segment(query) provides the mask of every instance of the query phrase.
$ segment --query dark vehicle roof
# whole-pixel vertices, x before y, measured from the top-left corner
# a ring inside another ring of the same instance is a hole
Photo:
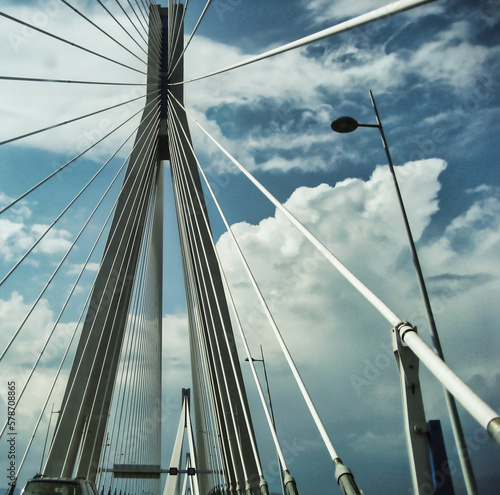
[[[41,477],[36,477],[29,480],[28,479],[28,483],[33,482],[53,482],[78,484],[80,482],[87,481],[82,478],[54,478],[39,476]]]
[[[23,491],[23,495],[95,495],[97,492],[94,484],[82,478],[72,478],[74,479],[37,477],[28,481]]]

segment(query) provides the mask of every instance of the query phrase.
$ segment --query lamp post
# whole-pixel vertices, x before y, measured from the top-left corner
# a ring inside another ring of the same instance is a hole
[[[267,391],[268,395],[270,410],[272,422],[274,427],[276,426],[275,424],[275,420],[272,403],[268,379],[266,366],[264,358],[262,345],[260,345],[261,355],[262,359],[251,358],[253,362],[262,362]],[[245,361],[249,361],[249,359],[245,357]]]
[[[274,414],[271,397],[270,389],[268,379],[266,366],[263,351],[262,345],[260,345],[261,355],[262,359],[258,359],[251,357],[252,362],[262,362],[268,397],[269,402],[269,406],[271,417],[272,423],[275,431],[276,431],[276,427]],[[282,467],[281,462],[278,455],[278,465],[279,469],[281,486],[283,495],[285,495],[285,489],[282,472]],[[244,361],[249,361],[248,356]]]
[[[42,453],[40,465],[40,474],[43,474],[42,471],[43,462],[47,445],[49,433],[52,417],[53,414],[57,414],[61,413],[61,410],[54,411],[54,404],[52,404],[51,412],[49,418],[49,420],[47,428],[46,436]]]
[[[436,325],[417,252],[397,178],[380,118],[373,94],[371,90],[369,92],[377,123],[373,124],[361,124],[351,117],[340,117],[331,123],[332,130],[338,133],[350,133],[361,127],[377,128],[380,133],[389,167],[393,180],[408,239],[413,262],[416,272],[419,286],[425,307],[431,336],[434,349],[437,355],[444,361],[443,353]],[[444,394],[457,447],[464,478],[469,495],[476,495],[478,491],[463,431],[454,397],[444,387]]]
[[[109,449],[107,458],[106,455],[106,449],[111,446],[110,439],[110,435],[108,431],[106,435],[106,440],[104,446],[101,458],[102,460],[102,466],[103,467],[99,468],[100,472],[104,472],[104,479],[102,479],[102,488],[101,495],[104,495],[104,487],[106,479],[107,473],[107,465],[109,461],[109,456],[111,452],[111,449]],[[98,481],[96,481],[96,485],[101,482],[102,477],[99,473]]]

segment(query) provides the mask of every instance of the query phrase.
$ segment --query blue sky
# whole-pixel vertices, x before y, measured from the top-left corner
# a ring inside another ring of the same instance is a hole
[[[199,121],[398,315],[416,324],[425,341],[429,337],[404,233],[378,131],[363,128],[348,136],[331,133],[330,121],[348,114],[365,123],[375,122],[368,91],[374,93],[395,164],[426,277],[447,361],[495,410],[499,410],[498,332],[500,279],[500,187],[498,126],[500,113],[499,10],[495,2],[457,1],[437,2],[225,74],[186,85],[186,105]],[[197,128],[191,125],[195,148],[265,296],[340,455],[367,494],[410,493],[397,370],[390,351],[390,327],[308,245]],[[386,1],[215,0],[185,56],[186,77],[197,77],[384,5]],[[337,493],[331,464],[266,325],[213,204],[208,200],[213,232],[254,354],[264,345],[279,432],[290,467],[302,494]],[[93,120],[0,147],[0,197],[3,204],[55,169],[96,138],[141,108],[139,102]],[[1,140],[140,95],[140,89],[39,86],[2,81]],[[55,181],[0,219],[0,267],[4,273],[41,230],[77,192],[138,123],[135,118],[118,134],[107,139],[86,159],[72,165]],[[46,40],[41,35],[31,36],[1,19],[3,74],[141,82],[142,76]],[[3,332],[10,335],[68,245],[82,220],[128,153],[123,150],[106,173],[58,225],[49,244],[29,258],[19,273],[0,288],[0,324]],[[181,285],[175,221],[167,186],[164,331],[176,343],[165,347],[166,402],[175,405],[181,388],[189,385],[187,320]],[[36,2],[6,2],[2,10],[65,34],[132,64],[136,62],[97,34],[90,35],[70,11],[52,2],[44,9]],[[30,361],[23,349],[49,329],[59,310],[57,303],[93,237],[90,232],[67,268],[21,334],[7,373],[24,373]],[[460,408],[481,493],[494,494],[498,482],[499,449],[483,436],[475,422]],[[421,372],[427,418],[442,418],[450,459],[457,465],[440,387],[424,368]],[[279,491],[273,463],[275,458],[253,387],[248,387],[265,472],[274,491]],[[118,37],[120,32],[92,3],[81,0],[77,3]],[[186,34],[190,33],[205,3],[191,0],[186,19]],[[78,318],[76,308],[63,319],[68,328]],[[168,463],[171,433],[167,425],[164,456]],[[466,493],[458,473],[454,478],[456,494]],[[28,425],[34,414],[25,410],[23,418]],[[84,294],[90,272],[77,295]]]

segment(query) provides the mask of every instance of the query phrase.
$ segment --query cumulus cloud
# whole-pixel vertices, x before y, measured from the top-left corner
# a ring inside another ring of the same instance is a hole
[[[339,434],[344,451],[356,456],[369,437],[375,445],[387,445],[380,432],[391,437],[395,445],[404,450],[404,440],[400,426],[400,395],[388,324],[312,248],[281,214],[277,213],[255,225],[242,222],[234,225],[233,230],[313,398],[317,400],[328,429],[334,437]],[[423,338],[429,340],[426,321],[389,172],[386,167],[379,167],[368,180],[349,179],[331,186],[324,184],[312,188],[300,187],[284,205],[298,218],[399,316],[417,325]],[[488,196],[477,201],[465,212],[455,218],[444,232],[433,240],[419,243],[419,253],[428,282],[442,343],[453,369],[472,385],[478,373],[485,378],[483,396],[494,407],[500,406],[494,395],[496,353],[500,343],[496,337],[489,344],[477,342],[478,314],[483,324],[496,314],[494,300],[500,290],[498,200]],[[272,333],[247,281],[229,236],[224,233],[217,245],[245,329],[255,354],[259,353],[257,344],[263,344],[273,384],[274,403],[284,432],[289,427],[300,444],[315,434],[305,421],[300,433],[286,413],[286,404],[300,402]],[[432,159],[397,167],[403,178],[403,196],[410,200],[411,221],[417,242],[438,209],[439,174],[447,167],[443,160]],[[446,415],[439,385],[423,370],[422,379],[429,417]],[[346,428],[350,431],[347,444],[339,432]],[[467,238],[466,245],[457,240],[457,236]]]
[[[498,250],[499,242],[498,235],[500,204],[499,198],[493,195],[477,199],[466,212],[453,220],[447,227],[442,237],[432,245],[422,247],[423,251],[429,259],[435,270],[439,267],[444,271],[451,266],[460,267],[459,273],[463,275],[470,274],[471,267],[468,263],[464,263],[463,256],[467,257],[473,252],[475,259],[481,259],[483,271],[491,276],[495,276],[497,272],[496,267],[499,260]]]
[[[369,180],[347,179],[332,186],[323,184],[313,188],[299,187],[285,203],[286,208],[301,221],[335,254],[348,266],[354,265],[358,271],[362,265],[364,271],[369,271],[372,277],[378,276],[384,281],[385,274],[397,269],[400,253],[406,249],[407,243],[405,232],[396,198],[392,177],[387,166],[379,166]],[[262,220],[259,225],[235,224],[234,231],[250,260],[257,263],[257,271],[266,274],[276,272],[276,278],[283,277],[283,272],[300,263],[300,258],[314,256],[309,244],[281,214],[277,214],[273,217]],[[437,194],[440,188],[438,177],[447,165],[442,160],[433,159],[416,162],[410,162],[401,167],[396,167],[396,171],[401,177],[401,188],[411,215],[414,236],[417,242],[437,209]],[[231,253],[231,240],[224,234],[218,243],[228,254],[230,261],[236,258]],[[277,287],[284,284],[263,280],[263,284]],[[239,264],[235,261],[228,270],[231,274]],[[274,253],[279,253],[279,258],[274,261]]]

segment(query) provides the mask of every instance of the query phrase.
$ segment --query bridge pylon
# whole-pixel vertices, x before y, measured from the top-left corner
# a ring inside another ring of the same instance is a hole
[[[58,420],[43,472],[45,476],[64,477],[81,476],[94,481],[102,464],[101,458],[124,337],[143,247],[148,244],[156,275],[161,280],[163,234],[161,229],[163,204],[162,187],[162,162],[170,162],[180,238],[187,297],[193,376],[193,404],[198,468],[209,471],[210,460],[207,433],[210,428],[202,409],[201,398],[206,393],[198,370],[202,359],[212,391],[210,401],[215,419],[223,474],[227,486],[251,487],[254,493],[259,493],[259,475],[255,453],[250,446],[256,442],[251,421],[242,420],[250,415],[221,275],[206,214],[206,207],[185,113],[171,103],[169,94],[183,104],[184,98],[182,82],[184,72],[182,59],[184,6],[170,4],[169,8],[150,5],[147,92],[145,106],[116,207],[99,270],[94,284]],[[162,297],[160,284],[154,299],[157,339],[161,343]],[[208,476],[200,476],[200,493],[208,493],[214,488]],[[153,215],[152,240],[145,242],[147,215]],[[150,432],[152,442],[159,442],[159,432]],[[175,61],[175,69],[169,75],[169,61]],[[161,372],[161,344],[157,366]],[[236,417],[229,421],[228,414],[231,409]],[[161,32],[154,31],[161,21]],[[160,384],[155,394],[161,397]]]

